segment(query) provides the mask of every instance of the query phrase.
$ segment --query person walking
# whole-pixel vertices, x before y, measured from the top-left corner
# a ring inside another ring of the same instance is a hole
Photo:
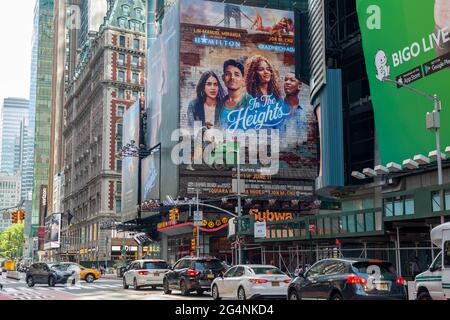
[[[414,257],[414,258],[411,262],[410,267],[412,276],[414,280],[416,276],[421,273],[420,265],[419,263],[419,259],[418,257]]]

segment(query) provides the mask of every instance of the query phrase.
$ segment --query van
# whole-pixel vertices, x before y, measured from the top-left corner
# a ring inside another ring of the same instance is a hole
[[[433,244],[442,249],[434,260],[428,270],[416,276],[415,281],[416,300],[450,300],[450,223],[445,223],[432,229],[430,236]]]

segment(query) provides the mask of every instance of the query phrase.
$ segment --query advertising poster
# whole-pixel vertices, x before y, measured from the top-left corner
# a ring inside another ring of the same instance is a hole
[[[55,213],[57,214],[52,214],[52,215],[45,218],[45,239],[44,250],[55,249],[60,248],[60,240],[61,218],[61,214],[59,213]]]
[[[141,167],[142,173],[141,177],[142,193],[141,197],[142,201],[157,200],[161,199],[159,194],[160,188],[160,170],[159,166],[160,160],[159,153],[156,153],[149,156],[142,160]]]
[[[426,113],[434,110],[433,102],[397,84],[382,80],[387,78],[421,91],[430,96],[436,94],[442,102],[441,120],[441,140],[442,152],[450,143],[450,92],[449,88],[450,74],[450,0],[423,0],[419,1],[403,0],[380,0],[376,1],[356,0],[360,27],[362,33],[363,45],[375,116],[376,129],[381,160],[384,165],[392,161],[402,164],[404,159],[411,159],[418,154],[428,155],[429,151],[436,150],[435,132],[426,129]]]
[[[264,129],[277,129],[279,133],[279,168],[275,174],[261,175],[260,165],[250,164],[241,167],[241,178],[246,180],[246,193],[253,196],[294,197],[312,195],[313,181],[317,176],[317,121],[309,101],[309,87],[295,78],[294,12],[198,0],[183,0],[180,6],[181,35],[180,54],[180,128],[195,132],[194,125],[200,123],[204,130],[216,129],[226,133],[257,131]],[[193,165],[181,165],[180,170],[180,196],[191,196],[199,189],[203,197],[232,194],[232,178],[236,178],[236,171],[224,164],[220,169],[211,161],[198,164],[193,161]],[[200,156],[195,149],[192,153],[193,160]],[[215,141],[203,140],[203,147]]]
[[[136,209],[138,202],[138,180],[139,158],[136,154],[132,155],[130,154],[122,159],[122,214],[136,213]],[[135,146],[137,147],[139,143],[139,121],[140,105],[138,101],[125,111],[123,118],[123,138],[122,142],[124,146],[133,141]],[[129,150],[131,154],[134,150]]]

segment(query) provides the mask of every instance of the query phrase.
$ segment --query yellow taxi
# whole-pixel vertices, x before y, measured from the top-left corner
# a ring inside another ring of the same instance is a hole
[[[97,269],[89,268],[84,267],[76,263],[70,262],[63,262],[59,264],[73,266],[80,268],[80,280],[84,280],[88,283],[91,283],[97,280],[101,277],[101,273]]]

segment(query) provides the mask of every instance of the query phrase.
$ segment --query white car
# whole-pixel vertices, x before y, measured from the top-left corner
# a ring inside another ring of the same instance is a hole
[[[264,298],[276,298],[285,299],[287,295],[287,289],[292,279],[276,267],[268,265],[238,265],[229,269],[225,274],[220,276],[213,281],[211,285],[211,290],[213,299],[218,300],[222,298],[234,298],[240,300]]]
[[[163,287],[163,279],[166,272],[169,271],[169,267],[167,263],[163,260],[138,260],[131,263],[128,268],[123,277],[123,288],[127,289],[132,285],[136,291],[143,287],[150,287],[154,289],[157,287]]]

